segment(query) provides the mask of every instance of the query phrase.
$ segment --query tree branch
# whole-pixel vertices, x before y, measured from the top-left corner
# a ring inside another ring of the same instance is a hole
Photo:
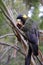
[[[0,36],[0,39],[4,38],[8,36],[14,36],[14,33],[8,33],[10,34],[6,34],[2,36]]]
[[[15,45],[16,46],[12,45],[11,45],[7,43],[7,44],[3,42],[0,42],[0,45],[10,46],[10,47],[15,49],[21,53],[22,55],[26,56],[21,50],[20,48]]]
[[[22,32],[21,31],[13,22],[15,22],[11,20],[11,16],[10,18],[6,12],[5,12],[3,8],[1,8],[2,11],[5,16],[10,22],[12,26],[13,31],[14,33],[14,30],[18,33],[21,38],[22,41],[25,47],[27,48],[27,45],[26,40],[25,42],[23,36],[21,36],[25,34]],[[21,35],[21,34],[22,34],[22,35]]]

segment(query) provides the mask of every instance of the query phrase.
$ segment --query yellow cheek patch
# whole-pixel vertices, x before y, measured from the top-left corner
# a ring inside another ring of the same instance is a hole
[[[25,15],[23,15],[23,18],[29,18]]]

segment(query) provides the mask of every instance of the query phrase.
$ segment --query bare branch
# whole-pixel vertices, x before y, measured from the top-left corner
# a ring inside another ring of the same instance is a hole
[[[13,29],[13,32],[15,30],[20,35],[21,39],[24,42],[23,36],[22,35],[24,35],[25,36],[24,33],[16,25],[15,23],[13,23],[15,21],[11,19],[11,17],[8,16],[8,14],[5,12],[4,9],[1,7],[1,9],[5,16],[9,20],[12,26]],[[27,43],[24,43],[24,45],[27,47]],[[23,34],[21,35],[21,34]],[[9,13],[10,14],[10,13]],[[22,37],[21,37],[22,36]]]
[[[10,46],[9,48],[7,47],[5,52],[4,52],[0,58],[0,61],[4,56],[11,48]]]
[[[0,45],[10,46],[10,47],[15,49],[25,56],[26,56],[21,50],[20,48],[15,45],[16,46],[12,45],[11,45],[7,43],[7,44],[3,42],[0,42]]]
[[[0,36],[0,39],[4,38],[8,36],[14,36],[14,33],[8,33],[10,34],[6,34],[2,36]]]

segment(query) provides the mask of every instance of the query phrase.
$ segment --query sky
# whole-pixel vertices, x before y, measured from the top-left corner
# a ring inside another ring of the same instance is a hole
[[[43,6],[40,5],[39,8],[40,12],[39,17],[42,16],[43,16]]]
[[[39,12],[40,10],[39,17],[43,16],[43,7],[40,3],[39,8]],[[31,17],[32,15],[32,13],[34,9],[34,7],[30,7],[32,8],[28,11],[28,16]]]

